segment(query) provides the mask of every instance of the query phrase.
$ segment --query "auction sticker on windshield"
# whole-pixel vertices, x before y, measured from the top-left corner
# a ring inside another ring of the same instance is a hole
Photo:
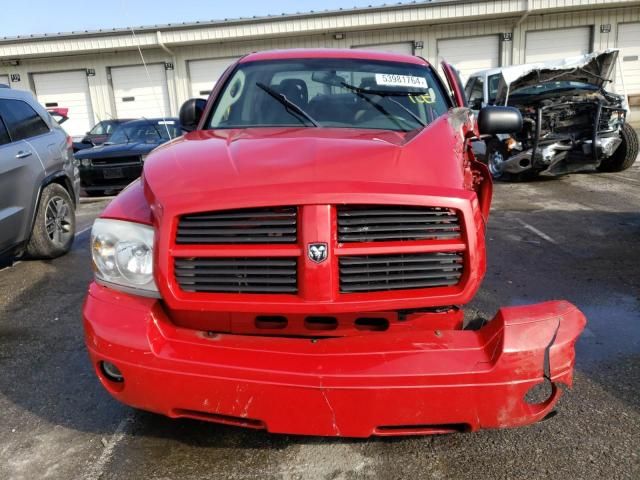
[[[428,85],[426,79],[422,77],[411,76],[407,75],[389,74],[376,74],[375,77],[377,85],[384,86],[403,86],[423,88],[428,88]]]

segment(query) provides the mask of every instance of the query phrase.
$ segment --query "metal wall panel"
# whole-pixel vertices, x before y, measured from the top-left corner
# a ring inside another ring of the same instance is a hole
[[[149,118],[171,116],[166,75],[164,65],[160,64],[143,66],[114,67],[110,69],[117,118],[139,118],[144,117]]]
[[[592,49],[591,44],[591,26],[576,27],[557,29],[548,29],[536,31],[528,31],[526,35],[525,52],[525,63],[531,63],[542,62],[550,60],[557,60],[589,53]]]
[[[68,119],[64,125],[65,130],[72,136],[82,136],[93,127],[94,123],[93,109],[88,85],[86,72],[81,70],[50,73],[38,73],[32,75],[36,96],[39,102],[48,108],[69,108]]]

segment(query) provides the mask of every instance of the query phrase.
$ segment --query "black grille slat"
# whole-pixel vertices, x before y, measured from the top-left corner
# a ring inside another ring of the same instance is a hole
[[[386,265],[393,261],[393,259],[402,264],[418,263],[442,263],[446,262],[450,263],[460,261],[460,254],[456,253],[438,253],[436,254],[423,254],[409,255],[387,256],[352,256],[342,257],[340,260],[340,266],[380,264]]]
[[[292,244],[297,242],[297,207],[273,207],[228,211],[184,215],[179,220],[176,238],[176,244],[198,244],[202,245],[225,244]]]
[[[366,266],[357,268],[351,267],[345,268],[341,267],[340,272],[344,272],[352,275],[364,273],[405,272],[417,272],[424,271],[422,272],[435,271],[442,271],[445,265],[422,265],[410,264],[410,265],[371,267]],[[462,268],[461,264],[449,264],[449,268],[456,269]]]
[[[379,285],[375,286],[371,285],[353,285],[342,290],[344,293],[361,292],[387,291],[392,290],[404,290],[451,286],[457,285],[458,281],[451,280],[446,282],[435,280],[430,281],[414,282],[404,282],[401,286],[390,288],[385,285]]]
[[[455,232],[451,232],[434,230],[422,234],[410,235],[406,232],[392,233],[367,233],[367,232],[355,234],[339,234],[340,241],[349,243],[350,242],[368,242],[390,240],[415,240],[438,239],[452,239],[459,238],[459,233]]]
[[[271,258],[267,259],[246,257],[247,258],[234,258],[198,258],[185,260],[177,259],[175,260],[176,267],[185,267],[189,268],[210,266],[217,267],[241,266],[245,267],[249,266],[254,267],[296,267],[296,259],[281,259]]]
[[[221,269],[214,268],[202,267],[197,269],[197,274],[201,276],[208,275],[236,275],[251,274],[258,275],[262,274],[273,275],[289,275],[288,270],[280,270],[271,268],[265,269],[261,269],[255,268],[251,269],[229,268],[219,268]],[[191,268],[175,268],[176,275],[185,274],[193,274],[195,271]]]
[[[113,157],[99,158],[95,158],[91,160],[92,165],[97,166],[107,166],[127,164],[142,164],[141,156],[123,156],[121,157]]]
[[[176,279],[182,290],[189,292],[232,293],[297,293],[297,259],[237,257],[225,257],[223,258],[198,258],[176,259],[174,273]]]
[[[420,253],[418,254],[362,256],[341,257],[339,261],[340,277],[340,290],[344,293],[389,291],[453,286],[459,283],[463,273],[463,255],[459,253]]]
[[[265,228],[255,228],[249,229],[237,228],[233,230],[233,234],[240,236],[242,235],[246,235],[250,236],[262,233],[265,234],[279,235],[286,234],[296,234],[296,228],[281,228],[277,227]],[[207,228],[205,232],[197,228],[182,228],[180,231],[180,235],[184,236],[193,235],[199,235],[222,236],[229,234],[229,230],[222,228]]]
[[[427,272],[415,273],[408,273],[369,275],[345,276],[341,281],[345,283],[380,282],[386,282],[388,283],[397,281],[446,278],[458,278],[460,274],[456,271],[451,271],[447,273],[440,271],[442,272],[425,273]]]
[[[338,240],[345,243],[358,242],[396,241],[451,239],[461,238],[460,220],[456,212],[450,209],[436,207],[394,206],[389,207],[358,205],[352,206],[338,206],[337,218],[338,222]]]
[[[210,220],[189,220],[184,216],[180,223],[181,227],[186,228],[194,228],[210,227],[214,228],[227,227],[245,227],[256,226],[260,227],[264,225],[264,221],[260,220],[224,220],[218,221]],[[296,225],[296,220],[294,218],[282,220],[270,219],[269,224],[272,225],[281,227],[286,226]]]
[[[199,286],[197,290],[189,290],[191,291],[201,293],[254,293],[252,294],[261,293],[271,293],[275,294],[279,293],[286,294],[293,294],[297,292],[297,289],[293,289],[289,287],[272,285],[268,286],[252,286],[251,289],[244,289],[240,290],[233,286],[215,285],[217,286],[209,285],[202,285],[204,286]]]

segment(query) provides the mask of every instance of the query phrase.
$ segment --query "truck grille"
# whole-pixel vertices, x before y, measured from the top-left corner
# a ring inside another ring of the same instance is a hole
[[[399,241],[460,238],[460,225],[457,213],[451,209],[432,207],[384,206],[338,206],[338,240],[343,243],[362,242]]]
[[[141,157],[139,156],[121,156],[123,157],[118,157],[96,158],[91,160],[92,165],[97,166],[103,166],[126,165],[133,165],[142,164]]]
[[[423,254],[387,255],[346,256],[339,259],[340,281],[340,291],[345,293],[402,290],[452,286],[458,284],[462,275],[463,259],[462,253],[422,253]]]
[[[292,258],[223,257],[225,258],[183,258],[175,259],[175,277],[181,289],[188,292],[233,293],[297,293],[297,258]]]
[[[265,208],[225,211],[186,215],[181,217],[179,221],[176,240],[177,244],[289,244],[297,242],[297,207],[280,207],[278,208]]]

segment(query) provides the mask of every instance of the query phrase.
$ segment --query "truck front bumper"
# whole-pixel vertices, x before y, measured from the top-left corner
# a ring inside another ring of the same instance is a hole
[[[502,309],[490,323],[475,331],[462,330],[382,332],[367,335],[315,340],[309,339],[213,334],[174,327],[158,300],[130,296],[92,283],[83,311],[87,348],[101,382],[115,398],[128,405],[175,418],[186,417],[267,430],[276,433],[353,437],[439,433],[522,426],[542,420],[552,411],[561,393],[560,385],[572,386],[575,355],[574,345],[586,323],[584,315],[571,304],[561,301]],[[539,403],[531,404],[524,399],[530,389],[544,382],[551,382],[551,393]],[[125,378],[121,383],[107,379],[100,362],[115,364]]]

